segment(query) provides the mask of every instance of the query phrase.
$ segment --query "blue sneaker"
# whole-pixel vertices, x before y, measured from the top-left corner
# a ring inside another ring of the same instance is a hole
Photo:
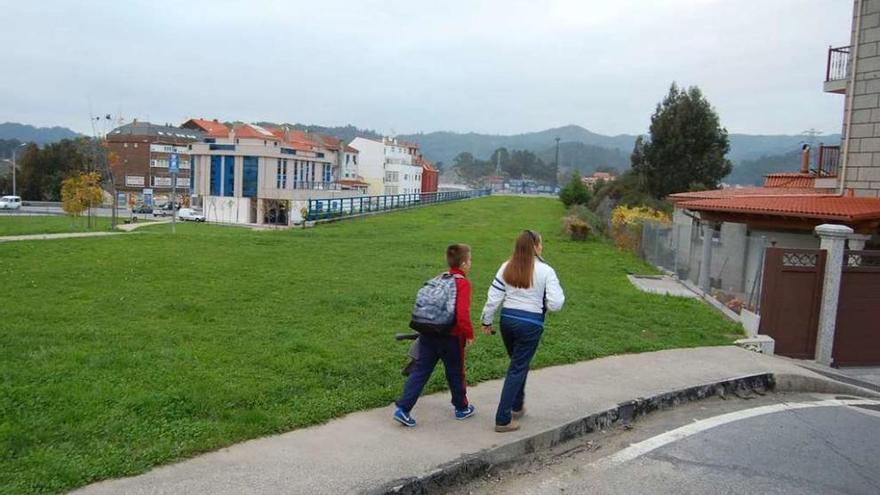
[[[393,419],[397,421],[403,425],[407,427],[415,427],[417,423],[415,419],[407,413],[398,407],[393,415]]]
[[[458,420],[463,420],[469,418],[475,414],[475,407],[469,404],[465,409],[455,409],[455,418]]]

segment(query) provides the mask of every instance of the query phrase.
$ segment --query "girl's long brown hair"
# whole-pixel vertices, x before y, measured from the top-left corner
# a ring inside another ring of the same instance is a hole
[[[504,282],[508,285],[519,288],[530,288],[532,283],[536,253],[536,249],[541,242],[540,236],[536,233],[530,230],[524,230],[517,238],[515,244],[513,253],[503,273]]]

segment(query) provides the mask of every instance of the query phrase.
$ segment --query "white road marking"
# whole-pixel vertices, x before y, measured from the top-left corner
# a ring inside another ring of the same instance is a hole
[[[715,427],[729,423],[754,417],[778,412],[820,407],[833,407],[863,405],[880,405],[880,401],[868,399],[845,400],[830,399],[818,401],[791,403],[782,403],[738,411],[700,420],[634,444],[610,456],[600,459],[592,465],[598,468],[606,468],[615,466],[637,458],[661,447]]]

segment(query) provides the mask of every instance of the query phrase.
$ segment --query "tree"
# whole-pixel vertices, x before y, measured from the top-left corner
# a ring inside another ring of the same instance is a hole
[[[75,217],[77,217],[88,208],[100,205],[102,201],[103,191],[101,187],[101,177],[99,173],[95,172],[89,172],[71,176],[63,180],[61,190],[62,207],[64,211]]]
[[[471,153],[467,152],[463,152],[458,154],[454,160],[453,168],[458,175],[466,182],[470,184],[476,184],[480,183],[482,179],[490,175],[494,172],[494,167],[490,162],[482,160],[475,159]]]
[[[673,193],[703,188],[717,188],[720,182],[731,170],[731,164],[725,157],[729,149],[728,133],[720,124],[719,117],[708,101],[696,86],[681,91],[674,82],[667,95],[658,105],[651,118],[650,139],[637,138],[631,158],[632,169],[645,179],[648,191],[656,198],[663,198]]]
[[[61,197],[62,181],[66,178],[89,169],[88,148],[91,142],[87,139],[83,138],[76,140],[63,140],[56,143],[49,144],[40,149],[36,144],[31,144],[19,150],[18,159],[19,173],[17,178],[20,194],[24,199],[48,201],[58,201]]]
[[[559,195],[560,199],[566,207],[578,204],[585,205],[589,203],[591,198],[590,192],[583,182],[579,172],[574,172],[566,185],[561,190]]]

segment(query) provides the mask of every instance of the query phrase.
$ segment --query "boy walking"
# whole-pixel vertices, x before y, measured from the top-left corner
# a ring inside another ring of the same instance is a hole
[[[455,320],[453,328],[447,335],[435,335],[421,334],[418,339],[418,359],[405,384],[402,396],[396,403],[397,408],[393,416],[395,420],[407,427],[416,427],[416,421],[410,414],[439,359],[443,361],[447,381],[452,397],[455,419],[462,420],[475,414],[475,408],[467,401],[464,363],[465,347],[473,342],[474,336],[470,315],[471,293],[471,283],[466,277],[471,267],[471,248],[465,244],[453,244],[446,249],[446,257],[450,275],[455,279]]]

